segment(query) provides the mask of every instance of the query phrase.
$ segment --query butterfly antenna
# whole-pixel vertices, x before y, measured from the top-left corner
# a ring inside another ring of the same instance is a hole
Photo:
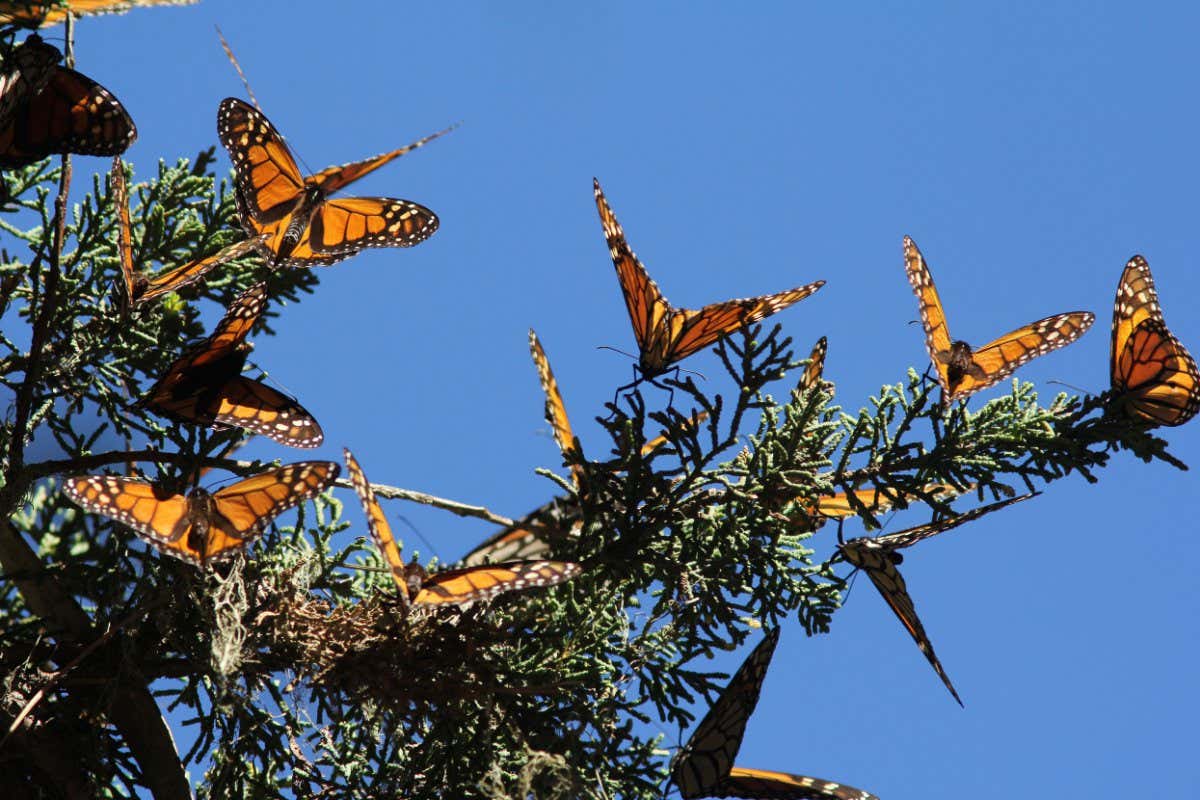
[[[417,537],[422,543],[428,547],[430,552],[442,563],[442,559],[437,549],[424,535],[417,526],[406,517],[402,515],[398,515],[394,518],[404,523]]]
[[[227,57],[235,69],[244,86],[247,93],[253,104],[258,111],[262,114],[262,109],[257,100],[239,63],[230,46],[219,27],[214,25],[222,47]]]
[[[1072,384],[1054,379],[1046,381],[1048,384],[1052,384],[1064,386],[1074,390],[1082,394],[1091,394],[1088,391],[1073,384]]]
[[[631,359],[636,361],[637,357],[621,349],[606,345],[601,345],[596,348],[601,349],[608,350],[619,353],[626,356]]]

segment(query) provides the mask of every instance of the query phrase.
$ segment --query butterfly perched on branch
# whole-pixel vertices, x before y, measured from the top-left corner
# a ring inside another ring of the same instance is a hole
[[[802,775],[734,766],[747,723],[757,704],[762,684],[778,641],[779,631],[777,627],[769,632],[744,661],[676,757],[672,767],[672,781],[686,800],[705,797],[792,800],[877,800],[873,794],[843,784]]]
[[[0,109],[0,169],[10,169],[31,164],[52,154],[71,153],[86,155],[111,156],[123,153],[136,138],[136,127],[122,104],[106,89],[86,75],[58,64],[61,54],[34,34],[5,55],[0,87],[4,92]]]
[[[1012,504],[1029,499],[1035,494],[1026,494],[972,509],[956,516],[883,536],[855,538],[839,545],[840,552],[847,562],[864,571],[914,640],[946,687],[961,707],[962,701],[941,664],[921,623],[898,566],[903,560],[897,550],[911,546],[922,540],[952,529]]]
[[[323,432],[313,416],[295,400],[261,382],[241,375],[251,346],[245,340],[266,307],[268,301],[265,282],[250,287],[231,304],[213,334],[172,364],[141,401],[141,405],[178,422],[218,427],[236,427],[267,437],[281,444],[301,448],[315,448],[323,442]]]
[[[774,294],[715,303],[697,310],[676,308],[668,302],[627,243],[622,229],[609,206],[598,181],[594,179],[594,196],[606,239],[627,307],[640,353],[638,367],[644,379],[651,379],[666,372],[673,364],[716,342],[721,336],[735,332],[804,299],[821,288],[825,281],[819,281]]]
[[[134,307],[185,287],[197,281],[214,268],[229,261],[255,252],[260,242],[255,239],[246,239],[231,244],[212,255],[193,260],[149,278],[134,266],[129,202],[123,162],[119,156],[114,159],[110,175],[112,194],[118,221],[118,251],[126,301]]]
[[[402,605],[412,604],[421,606],[464,605],[472,602],[488,600],[500,594],[532,588],[553,586],[578,575],[582,567],[573,563],[541,560],[519,561],[449,570],[429,574],[418,564],[404,562],[396,539],[369,482],[360,466],[349,450],[343,450],[352,486],[360,498],[371,535],[385,562],[398,589]]]
[[[322,493],[339,475],[339,465],[332,462],[300,462],[268,470],[211,493],[199,487],[184,496],[142,479],[97,475],[71,477],[64,480],[63,490],[67,497],[86,510],[110,517],[134,529],[148,542],[164,553],[197,565],[230,556],[257,538],[278,514]]]
[[[425,207],[407,200],[377,197],[333,198],[329,196],[394,159],[448,132],[440,131],[407,146],[361,161],[328,168],[308,177],[303,175],[282,136],[261,112],[238,98],[225,98],[219,107],[217,128],[220,140],[229,154],[235,170],[236,197],[241,223],[251,237],[266,235],[260,249],[273,266],[305,267],[334,264],[369,247],[409,247],[426,240],[438,229],[438,217]]]
[[[1114,305],[1110,362],[1111,384],[1115,402],[1131,417],[1158,425],[1178,426],[1192,419],[1200,409],[1200,373],[1196,362],[1184,346],[1166,327],[1149,266],[1142,256],[1136,255],[1125,266],[1118,286]]]
[[[926,262],[913,240],[906,236],[903,241],[907,277],[918,299],[920,313],[926,336],[927,348],[943,392],[942,401],[946,403],[965,398],[998,382],[1029,361],[1073,342],[1089,329],[1094,321],[1092,312],[1070,312],[1045,318],[1012,331],[976,349],[964,341],[951,339],[942,305]]]

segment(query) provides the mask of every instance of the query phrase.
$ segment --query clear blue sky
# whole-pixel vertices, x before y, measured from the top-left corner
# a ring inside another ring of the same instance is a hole
[[[1136,251],[1150,259],[1171,328],[1200,351],[1197,113],[1199,11],[1181,3],[1124,13],[1111,4],[921,3],[835,11],[809,4],[577,4],[204,2],[200,6],[84,21],[78,27],[79,65],[122,97],[141,133],[127,156],[140,173],[213,144],[218,101],[243,92],[212,31],[222,25],[267,112],[311,170],[391,149],[460,120],[459,131],[361,181],[355,192],[406,197],[435,209],[443,228],[418,249],[373,251],[322,272],[320,294],[285,313],[278,338],[258,341],[255,356],[322,421],[330,459],[349,444],[373,479],[476,503],[516,516],[545,500],[554,488],[532,468],[559,465],[525,343],[533,325],[548,351],[585,450],[602,451],[606,440],[591,418],[630,372],[627,360],[596,345],[634,346],[593,203],[590,180],[598,175],[631,243],[672,301],[685,307],[827,279],[825,290],[777,317],[804,350],[821,334],[830,337],[828,370],[847,409],[927,359],[901,257],[901,236],[914,236],[934,271],[955,335],[977,344],[1019,324],[1063,310],[1093,309],[1099,322],[1079,343],[1022,369],[1021,378],[1106,389],[1111,299],[1123,262]],[[789,624],[738,762],[844,780],[889,799],[1200,796],[1195,736],[1200,588],[1193,565],[1196,475],[1118,455],[1098,487],[1073,476],[1037,499],[910,551],[903,567],[923,621],[967,708],[955,704],[867,581],[860,580],[830,635],[811,639]],[[490,531],[482,524],[394,504],[452,561]],[[1166,433],[1176,454],[1200,470],[1200,423]],[[263,441],[247,452],[264,457],[295,455]],[[814,540],[821,553],[833,546],[831,528]],[[707,354],[687,364],[713,373]],[[914,512],[891,527],[925,520]]]

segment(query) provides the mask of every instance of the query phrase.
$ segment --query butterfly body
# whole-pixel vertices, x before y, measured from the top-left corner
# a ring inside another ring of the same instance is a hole
[[[1012,331],[978,348],[973,348],[964,341],[951,339],[942,305],[926,261],[912,239],[906,236],[904,240],[905,267],[907,276],[919,303],[919,308],[926,335],[927,350],[936,370],[944,404],[963,399],[1002,380],[1028,361],[1071,343],[1088,330],[1094,321],[1094,314],[1087,312],[1070,312],[1045,318]]]
[[[301,462],[265,471],[212,493],[198,487],[187,495],[178,494],[142,479],[108,476],[82,476],[65,479],[63,489],[65,494],[84,509],[110,517],[131,527],[157,548],[174,557],[199,565],[231,555],[259,536],[276,516],[323,491],[336,479],[340,466],[331,462]]]
[[[809,296],[824,285],[824,280],[774,294],[715,303],[697,310],[677,308],[671,305],[633,252],[600,187],[594,178],[594,197],[611,257],[616,270],[639,349],[638,369],[643,378],[650,380],[665,373],[677,362],[717,341],[721,336],[732,333],[775,313]]]
[[[1139,255],[1129,260],[1121,276],[1114,304],[1110,361],[1111,385],[1115,401],[1129,417],[1156,425],[1178,426],[1192,419],[1200,410],[1200,369],[1184,345],[1170,332],[1165,323],[1148,263]]]
[[[242,225],[251,236],[262,236],[260,250],[274,266],[303,267],[334,264],[368,247],[410,247],[426,239],[438,229],[438,217],[426,207],[406,200],[374,197],[331,198],[332,194],[390,161],[444,133],[434,134],[406,147],[357,162],[328,168],[314,175],[304,176],[281,135],[261,112],[237,98],[227,98],[219,104],[218,133],[234,165],[236,189],[235,196]]]

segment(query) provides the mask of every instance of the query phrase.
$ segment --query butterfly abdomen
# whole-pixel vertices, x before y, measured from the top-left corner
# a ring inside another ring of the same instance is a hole
[[[188,507],[187,514],[180,518],[168,538],[172,541],[176,541],[186,532],[187,537],[186,546],[190,551],[199,555],[202,563],[206,553],[210,522],[213,518],[215,507],[212,496],[207,490],[197,487],[187,497]]]

